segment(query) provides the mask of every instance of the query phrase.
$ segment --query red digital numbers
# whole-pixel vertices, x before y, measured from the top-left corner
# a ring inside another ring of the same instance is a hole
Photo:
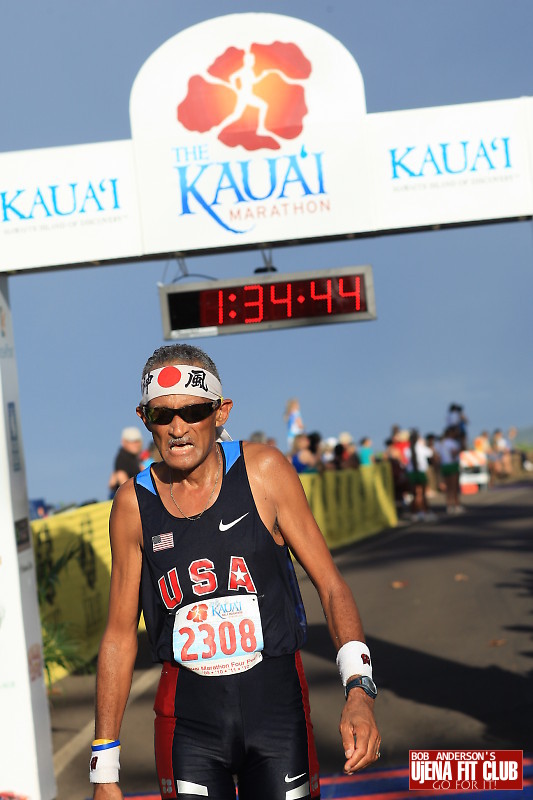
[[[218,325],[224,325],[224,292],[220,289],[217,294],[218,294]]]
[[[344,278],[339,278],[339,293],[340,297],[354,297],[355,305],[353,310],[359,311],[361,307],[361,280],[360,276],[354,276],[355,287],[353,292],[344,289]]]
[[[331,315],[332,309],[332,295],[331,286],[332,282],[331,279],[325,280],[326,288],[326,294],[321,294],[317,293],[317,287],[317,282],[311,280],[310,287],[310,295],[313,300],[326,300],[326,305],[327,313]],[[320,281],[319,283],[324,283],[324,281]]]
[[[313,319],[346,315],[367,311],[365,276],[351,274],[306,277],[284,281],[280,280],[259,282],[216,289],[207,289],[200,294],[200,315],[201,325],[223,327],[243,325],[252,327],[263,323],[282,324],[290,320],[293,325],[299,320],[309,323]]]
[[[258,296],[254,299],[244,301],[244,309],[253,308],[255,307],[256,311],[256,317],[251,317],[245,316],[243,320],[245,324],[256,323],[262,322],[264,318],[264,303],[263,299],[264,295],[264,289],[262,285],[257,284],[253,285],[248,285],[244,287],[244,293],[252,292],[252,293],[256,292]]]
[[[281,284],[272,284],[270,288],[270,301],[272,305],[286,305],[286,318],[292,318],[292,283]],[[277,297],[277,290],[281,294],[285,290],[285,296]]]

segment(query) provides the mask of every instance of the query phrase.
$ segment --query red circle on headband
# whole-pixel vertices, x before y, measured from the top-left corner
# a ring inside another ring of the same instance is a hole
[[[179,383],[181,379],[181,374],[180,370],[173,366],[167,366],[162,369],[158,376],[157,381],[159,385],[163,388],[169,388]]]

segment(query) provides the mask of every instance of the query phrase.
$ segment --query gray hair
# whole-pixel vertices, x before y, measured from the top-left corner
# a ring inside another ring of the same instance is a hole
[[[148,373],[155,369],[168,365],[177,364],[187,364],[201,367],[212,373],[221,383],[221,380],[216,366],[212,359],[201,349],[192,345],[179,343],[158,347],[148,359],[143,369],[142,378]]]

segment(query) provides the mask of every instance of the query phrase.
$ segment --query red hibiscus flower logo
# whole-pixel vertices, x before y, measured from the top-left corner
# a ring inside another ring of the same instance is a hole
[[[307,109],[303,83],[311,73],[311,64],[297,45],[275,41],[269,45],[253,43],[248,51],[230,47],[209,66],[206,77],[195,75],[189,79],[187,96],[177,107],[177,119],[188,130],[202,133],[218,128],[217,138],[228,147],[241,146],[250,151],[265,148],[276,150],[280,148],[282,140],[294,139],[301,133]]]
[[[192,609],[188,612],[187,616],[187,620],[189,620],[198,623],[205,621],[207,617],[208,607],[204,604],[200,604],[192,607]]]

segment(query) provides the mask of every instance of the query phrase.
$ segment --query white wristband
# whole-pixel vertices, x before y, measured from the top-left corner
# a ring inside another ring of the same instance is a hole
[[[120,749],[120,743],[117,739],[116,741],[105,745],[96,746],[93,744],[90,763],[90,783],[114,783],[119,781],[119,775],[120,765],[119,761]]]
[[[339,670],[343,685],[345,687],[349,678],[355,675],[366,676],[372,678],[372,666],[369,648],[364,642],[358,641],[349,641],[340,648],[337,654],[336,662]]]

